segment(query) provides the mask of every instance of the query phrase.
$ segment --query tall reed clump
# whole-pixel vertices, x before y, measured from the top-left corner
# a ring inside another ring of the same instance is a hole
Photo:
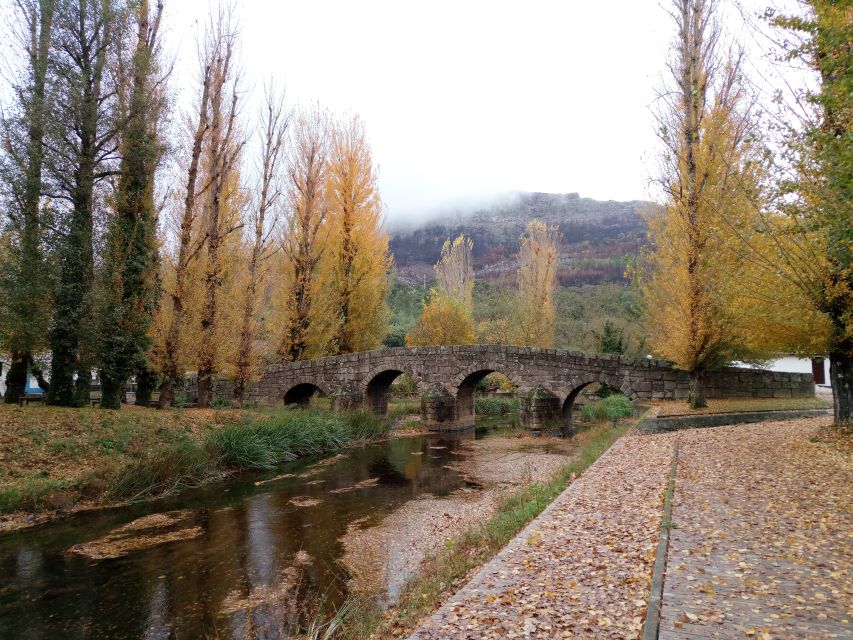
[[[110,500],[136,500],[167,495],[224,476],[227,472],[252,469],[267,470],[297,458],[331,452],[352,444],[374,440],[387,435],[389,422],[368,412],[334,414],[318,411],[294,410],[239,425],[230,425],[210,431],[201,443],[188,439],[152,451],[120,470],[106,482],[102,495]]]
[[[208,440],[209,447],[217,452],[220,466],[232,469],[272,469],[280,464],[297,458],[331,452],[355,443],[373,440],[386,435],[389,429],[388,421],[365,411],[342,414],[332,414],[316,411],[293,411],[283,413],[253,424],[229,426],[210,433]]]

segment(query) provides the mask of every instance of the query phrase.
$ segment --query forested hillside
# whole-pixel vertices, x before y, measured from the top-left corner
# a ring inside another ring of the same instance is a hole
[[[581,198],[579,194],[516,193],[507,196],[504,201],[467,212],[450,212],[422,224],[391,224],[391,250],[394,255],[398,277],[409,284],[422,284],[433,276],[432,267],[438,259],[443,242],[462,233],[474,240],[475,273],[478,279],[494,279],[514,272],[519,239],[527,223],[534,219],[558,226],[562,236],[558,282],[565,286],[624,281],[624,256],[637,254],[645,235],[645,223],[641,214],[653,203],[640,201],[620,202]]]

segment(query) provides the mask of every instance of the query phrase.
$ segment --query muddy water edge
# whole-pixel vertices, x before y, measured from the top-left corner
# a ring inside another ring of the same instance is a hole
[[[408,436],[345,451],[321,460],[302,460],[267,474],[249,474],[165,500],[129,507],[81,513],[63,521],[0,536],[0,638],[119,638],[274,637],[319,610],[332,611],[353,592],[390,603],[425,553],[435,550],[444,540],[492,514],[502,494],[517,486],[547,477],[567,460],[572,446],[568,442],[521,437],[510,421],[498,419],[465,434]]]

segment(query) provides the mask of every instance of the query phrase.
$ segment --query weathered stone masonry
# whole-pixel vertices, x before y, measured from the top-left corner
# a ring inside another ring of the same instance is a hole
[[[331,397],[339,410],[367,407],[381,415],[386,413],[391,382],[404,372],[412,377],[422,398],[422,418],[429,428],[440,430],[460,429],[472,426],[474,421],[474,392],[476,384],[491,372],[501,372],[514,383],[522,402],[522,419],[531,429],[558,422],[570,427],[572,404],[582,388],[593,382],[605,383],[620,390],[634,400],[687,398],[689,386],[689,376],[663,361],[612,355],[575,353],[551,349],[485,345],[391,348],[304,361],[271,365],[250,392],[250,400],[263,405],[306,403],[316,391]],[[708,398],[739,397],[807,397],[815,395],[812,374],[769,372],[751,369],[729,368],[708,375],[706,385]]]

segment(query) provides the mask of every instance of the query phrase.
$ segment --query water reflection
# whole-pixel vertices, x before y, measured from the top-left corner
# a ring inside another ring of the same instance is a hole
[[[460,443],[475,436],[470,432],[460,436],[407,437],[348,451],[335,464],[312,466],[316,461],[303,461],[264,475],[249,475],[152,504],[80,514],[65,521],[0,537],[0,638],[135,638],[242,637],[248,631],[286,623],[287,611],[238,609],[222,614],[224,605],[285,590],[289,567],[301,566],[298,593],[322,594],[330,608],[346,597],[347,572],[339,562],[343,549],[340,541],[352,521],[374,523],[405,502],[427,493],[441,497],[465,485],[460,475],[447,467]],[[200,526],[204,533],[195,539],[161,544],[114,559],[97,561],[66,552],[71,546],[99,538],[141,516],[182,508],[193,512],[184,526]],[[291,501],[297,497],[321,500],[316,506],[298,507]],[[288,472],[295,475],[259,485],[254,483]]]

